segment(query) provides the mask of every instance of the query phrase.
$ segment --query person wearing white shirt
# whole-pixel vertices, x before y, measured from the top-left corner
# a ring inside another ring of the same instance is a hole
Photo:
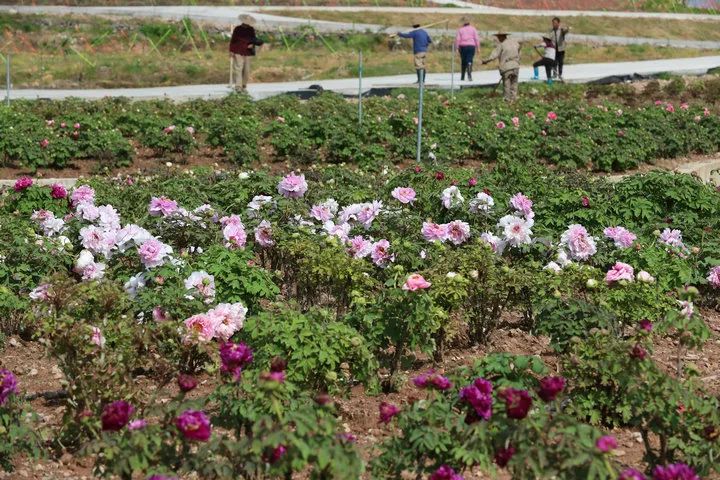
[[[533,64],[534,73],[533,80],[539,80],[539,67],[544,66],[546,71],[547,81],[548,84],[552,84],[552,70],[555,65],[556,53],[556,48],[551,38],[543,35],[543,43],[534,46],[535,50],[541,55],[541,59],[537,61]],[[543,50],[539,50],[541,47]]]

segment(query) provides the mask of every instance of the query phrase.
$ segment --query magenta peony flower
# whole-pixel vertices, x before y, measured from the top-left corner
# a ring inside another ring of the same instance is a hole
[[[419,375],[413,379],[414,385],[419,388],[433,388],[442,391],[447,390],[452,387],[452,384],[448,378],[436,373],[432,369],[426,373]]]
[[[681,463],[678,463],[665,466],[656,466],[653,471],[653,480],[700,480],[700,477],[696,474],[692,468],[685,464]]]
[[[255,229],[254,237],[257,244],[263,248],[267,248],[276,245],[272,237],[272,229],[271,224],[267,220],[263,220]]]
[[[409,204],[413,203],[416,198],[416,194],[415,190],[409,187],[396,187],[391,193],[392,197],[404,204]]]
[[[280,383],[284,383],[285,379],[285,371],[287,367],[287,361],[281,357],[277,356],[272,359],[269,372],[264,372],[261,376],[262,380]]]
[[[630,281],[630,282],[634,281],[634,271],[633,267],[628,264],[621,262],[616,262],[614,266],[607,272],[605,279],[606,283],[610,284],[622,280]]]
[[[196,388],[198,383],[196,378],[191,375],[185,374],[180,374],[177,379],[178,386],[182,392],[187,392],[191,391]]]
[[[11,394],[17,394],[17,386],[18,384],[16,376],[8,369],[0,369],[0,405],[3,405]]]
[[[243,368],[253,360],[252,350],[245,343],[238,343],[226,342],[220,345],[221,373],[231,374],[235,380],[239,379]]]
[[[299,198],[303,197],[308,188],[304,175],[296,175],[292,172],[283,178],[278,184],[277,189],[280,194],[287,198]]]
[[[345,432],[337,434],[338,441],[339,440],[345,443],[353,444],[357,442],[357,438],[354,434]]]
[[[153,320],[159,323],[164,322],[169,320],[169,316],[165,310],[162,308],[157,306],[153,308],[152,312],[152,316]]]
[[[527,415],[532,405],[532,399],[527,391],[513,388],[507,388],[499,392],[498,397],[504,401],[506,405],[506,413],[509,418],[518,419],[524,419]]]
[[[613,436],[607,435],[599,438],[596,442],[596,446],[602,453],[607,453],[617,448],[618,446],[617,440]]]
[[[156,474],[151,476],[146,480],[178,480],[178,477],[173,477],[164,475],[160,475]]]
[[[402,288],[403,290],[410,291],[415,291],[429,288],[431,285],[431,283],[426,281],[422,275],[418,274],[411,274],[407,279]]]
[[[130,417],[134,411],[134,407],[124,400],[117,400],[105,406],[101,415],[102,430],[107,431],[118,431],[127,425]]]
[[[618,480],[646,480],[645,475],[639,471],[635,469],[630,468],[623,471],[618,478]]]
[[[653,325],[651,321],[647,319],[644,319],[639,322],[639,328],[644,331],[647,332],[651,332],[653,328]]]
[[[605,228],[603,232],[606,237],[614,241],[615,246],[618,248],[627,248],[631,246],[637,238],[636,235],[625,228],[620,226],[610,227]]]
[[[277,445],[270,454],[269,463],[274,464],[281,460],[287,452],[287,447],[284,445]]]
[[[148,211],[151,216],[162,216],[164,217],[172,215],[178,211],[178,206],[177,202],[168,198],[164,196],[159,197],[152,197],[148,207]]]
[[[514,455],[516,450],[513,446],[509,446],[505,448],[501,448],[497,450],[494,456],[494,462],[501,468],[505,468]]]
[[[470,237],[470,228],[469,224],[460,220],[456,220],[447,224],[447,238],[455,245],[459,245],[467,241]]]
[[[568,252],[573,260],[586,260],[596,253],[597,250],[594,237],[590,236],[585,228],[582,225],[574,224],[569,226],[567,230],[561,235],[561,244],[567,247]]]
[[[464,387],[460,390],[459,397],[463,402],[467,403],[473,407],[473,411],[466,419],[466,423],[472,423],[477,420],[481,419],[486,421],[490,419],[492,412],[493,399],[492,394],[493,387],[490,382],[482,378],[477,378],[471,385]]]
[[[448,237],[448,232],[447,225],[443,225],[430,222],[423,222],[422,230],[422,234],[424,238],[428,241],[437,241],[444,242]]]
[[[463,477],[455,472],[452,468],[447,465],[442,465],[432,474],[428,478],[428,480],[463,480]]]
[[[713,288],[720,288],[720,266],[716,266],[711,268],[706,279]]]
[[[185,439],[199,441],[207,441],[211,435],[211,425],[208,417],[204,412],[195,410],[186,410],[176,418],[175,423],[176,427],[181,431]]]
[[[565,387],[566,381],[563,377],[557,376],[546,376],[540,380],[538,392],[539,397],[546,402],[550,402],[554,400],[560,392],[562,392]]]
[[[15,184],[14,185],[14,190],[17,192],[23,191],[33,185],[33,179],[27,176],[23,176],[16,180]]]
[[[81,186],[76,188],[71,195],[71,203],[73,207],[83,204],[93,204],[95,200],[95,191],[90,186],[86,185]]]
[[[67,197],[67,191],[65,187],[61,184],[57,183],[55,183],[51,185],[51,197],[54,199],[63,199]]]
[[[379,404],[379,423],[389,424],[393,417],[394,417],[400,413],[400,408],[393,404],[384,401]]]
[[[630,356],[637,359],[641,361],[645,359],[647,355],[647,351],[639,344],[637,344],[631,349],[630,354]]]

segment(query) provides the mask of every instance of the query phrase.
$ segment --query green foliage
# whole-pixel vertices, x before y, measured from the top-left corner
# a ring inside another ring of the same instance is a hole
[[[26,455],[32,458],[38,458],[45,454],[42,444],[42,438],[37,429],[37,415],[28,408],[16,394],[11,394],[0,405],[0,469],[6,472],[14,472],[13,458],[20,455]]]

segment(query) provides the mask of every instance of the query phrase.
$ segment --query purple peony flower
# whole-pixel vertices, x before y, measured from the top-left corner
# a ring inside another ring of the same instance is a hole
[[[287,198],[299,198],[303,197],[308,188],[308,185],[305,179],[304,175],[296,175],[292,172],[283,178],[278,184],[277,189],[280,194]]]
[[[539,397],[546,402],[554,401],[557,396],[565,387],[566,382],[564,378],[559,376],[548,376],[541,379],[538,392]]]
[[[272,451],[269,458],[269,463],[274,464],[281,460],[287,452],[287,447],[284,445],[277,445]]]
[[[11,394],[17,394],[17,379],[15,375],[9,370],[5,369],[0,369],[0,405],[3,405]]]
[[[180,430],[185,438],[189,440],[206,441],[211,437],[211,425],[208,417],[204,412],[195,410],[186,410],[176,418],[175,423],[176,427]]]
[[[466,419],[466,422],[471,423],[477,420],[481,419],[486,421],[490,419],[492,412],[493,399],[492,395],[493,387],[490,382],[482,378],[477,378],[471,385],[464,387],[460,390],[459,396],[462,401],[472,406],[474,410]]]
[[[14,190],[17,192],[23,191],[33,185],[33,179],[27,176],[23,176],[16,180],[15,184],[14,185]]]
[[[178,477],[173,477],[171,476],[161,475],[156,474],[151,476],[146,480],[178,480]]]
[[[516,450],[513,446],[509,446],[505,448],[501,448],[497,450],[494,456],[494,461],[499,467],[504,468],[509,462],[515,454]]]
[[[67,197],[67,191],[65,187],[61,184],[57,183],[51,185],[51,197],[54,199],[63,199]]]
[[[514,195],[510,200],[510,205],[513,209],[527,217],[529,216],[533,216],[533,210],[532,212],[533,202],[528,197],[523,194],[519,192]]]
[[[681,463],[677,463],[664,466],[656,466],[652,473],[653,473],[653,480],[700,480],[700,477],[696,474],[692,468],[685,464]]]
[[[253,360],[252,350],[245,343],[238,343],[226,342],[220,345],[221,372],[232,375],[235,380],[239,379],[243,368]]]
[[[392,418],[400,413],[400,408],[393,404],[383,401],[379,406],[379,422],[381,423],[388,424],[392,419]]]
[[[124,400],[117,400],[105,406],[101,415],[102,430],[107,431],[118,431],[127,425],[130,417],[134,411],[134,407]]]
[[[428,478],[428,480],[463,480],[463,477],[455,472],[452,468],[447,465],[442,465],[432,474]]]
[[[139,430],[145,428],[148,424],[147,420],[143,419],[135,419],[137,420],[130,421],[127,426],[128,430],[132,431]]]
[[[650,320],[646,319],[644,319],[639,322],[639,328],[642,330],[646,332],[651,332],[653,329],[653,324]]]
[[[647,351],[639,344],[635,344],[630,353],[630,356],[637,359],[641,361],[645,359],[647,355]]]
[[[507,388],[499,392],[498,397],[504,401],[506,405],[506,413],[509,418],[518,419],[524,419],[527,415],[532,405],[532,399],[527,391],[513,388]]]
[[[414,378],[413,381],[414,385],[420,388],[434,388],[443,391],[452,387],[452,384],[449,379],[439,374],[436,374],[432,369],[428,372],[420,375]]]
[[[184,374],[180,374],[177,379],[178,386],[182,392],[187,392],[191,391],[196,388],[198,383],[196,379],[192,375]]]
[[[637,470],[632,468],[628,468],[622,472],[618,478],[618,480],[647,480],[644,474]]]
[[[600,437],[596,442],[596,446],[598,450],[604,453],[607,453],[619,447],[617,441],[614,436],[606,435]]]

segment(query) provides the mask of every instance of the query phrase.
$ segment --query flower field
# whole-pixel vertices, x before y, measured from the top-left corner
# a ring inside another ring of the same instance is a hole
[[[720,192],[690,176],[663,172],[629,176],[615,184],[587,174],[566,173],[504,155],[499,148],[495,165],[482,168],[411,166],[369,170],[326,164],[273,174],[255,170],[226,172],[198,169],[186,174],[94,177],[70,189],[24,177],[0,195],[0,328],[4,344],[0,374],[0,467],[11,472],[29,458],[76,458],[91,475],[108,478],[429,478],[435,480],[467,478],[710,479],[720,473],[720,382],[716,382],[720,267]],[[554,131],[571,108],[514,118],[495,118],[486,135],[497,140],[506,134],[523,136],[521,128]],[[694,130],[717,120],[717,115],[663,105],[631,113],[595,109],[592,116],[607,119],[685,116]],[[59,376],[45,384],[34,383],[21,349],[40,349]],[[84,132],[63,119],[42,128]],[[47,402],[61,408],[53,421],[47,421]],[[525,343],[514,349],[501,342],[516,338]],[[273,128],[297,128],[288,118]],[[174,133],[191,126],[176,122]]]

